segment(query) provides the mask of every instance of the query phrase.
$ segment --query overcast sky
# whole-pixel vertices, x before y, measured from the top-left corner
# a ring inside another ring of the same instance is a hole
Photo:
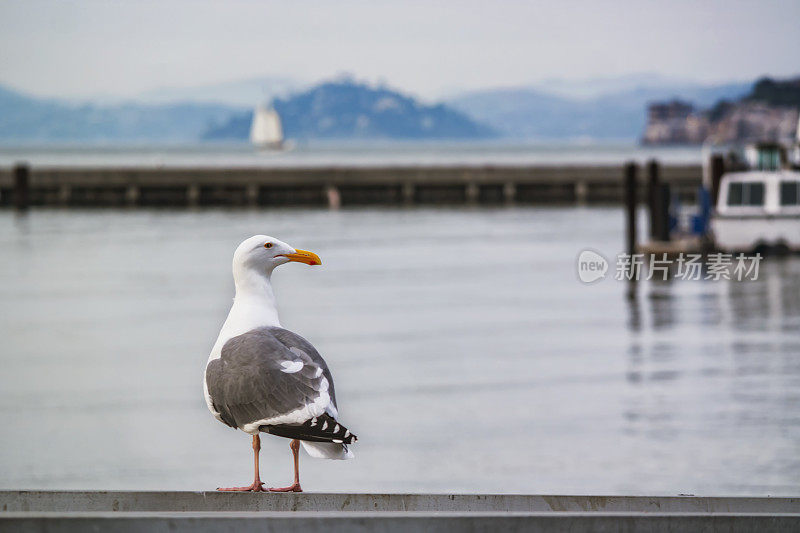
[[[746,80],[766,73],[778,76],[800,73],[800,0],[721,1],[592,1],[515,2],[509,1],[473,2],[399,1],[395,2],[201,1],[114,2],[5,0],[0,3],[0,83],[38,94],[81,98],[102,94],[128,97],[152,88],[197,85],[273,74],[309,82],[345,71],[370,81],[384,80],[391,85],[427,97],[476,88],[529,84],[552,78],[579,79],[647,72],[701,81]]]

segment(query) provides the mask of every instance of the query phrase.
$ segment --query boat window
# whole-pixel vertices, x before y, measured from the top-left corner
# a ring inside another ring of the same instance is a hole
[[[756,206],[762,206],[764,202],[764,183],[749,183],[745,184],[743,201],[743,205]]]
[[[742,205],[742,195],[743,183],[732,183],[729,185],[727,201],[729,206],[735,206]]]
[[[729,184],[728,195],[728,206],[762,206],[764,201],[764,184],[759,182],[737,182]]]
[[[782,206],[793,205],[800,205],[800,182],[794,181],[782,181],[780,185],[780,203]]]
[[[781,164],[780,151],[777,149],[760,149],[758,156],[758,170],[776,170],[780,169]]]

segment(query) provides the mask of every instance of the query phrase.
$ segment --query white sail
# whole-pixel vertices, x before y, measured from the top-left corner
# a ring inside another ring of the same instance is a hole
[[[267,109],[259,105],[254,112],[250,133],[250,139],[251,143],[259,146],[280,146],[283,140],[283,135],[281,123],[279,115],[273,108]]]

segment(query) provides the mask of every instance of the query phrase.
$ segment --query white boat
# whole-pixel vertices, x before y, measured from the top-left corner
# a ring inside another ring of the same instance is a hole
[[[250,132],[250,140],[253,145],[263,149],[279,150],[284,148],[284,140],[282,126],[280,117],[274,109],[262,106],[258,106],[254,112]]]
[[[748,148],[745,152],[751,169],[747,171],[726,173],[721,177],[716,209],[711,218],[711,229],[716,247],[726,252],[748,252],[765,248],[774,248],[800,252],[800,171],[789,169],[784,147],[774,143],[762,143]]]

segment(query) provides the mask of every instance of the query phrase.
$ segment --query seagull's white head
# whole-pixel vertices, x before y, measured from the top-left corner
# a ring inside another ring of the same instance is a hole
[[[220,357],[222,346],[231,338],[256,328],[268,326],[280,327],[275,297],[271,283],[271,274],[275,267],[290,262],[298,262],[310,265],[321,265],[321,259],[314,253],[294,248],[279,240],[266,235],[256,235],[245,240],[237,248],[233,257],[233,275],[235,286],[234,302],[211,354],[211,359]]]
[[[256,235],[245,240],[236,249],[233,259],[233,268],[234,278],[238,279],[253,274],[269,277],[273,269],[278,266],[290,262],[298,262],[310,265],[321,265],[321,260],[315,253],[304,250],[294,248],[276,238],[265,235]]]

